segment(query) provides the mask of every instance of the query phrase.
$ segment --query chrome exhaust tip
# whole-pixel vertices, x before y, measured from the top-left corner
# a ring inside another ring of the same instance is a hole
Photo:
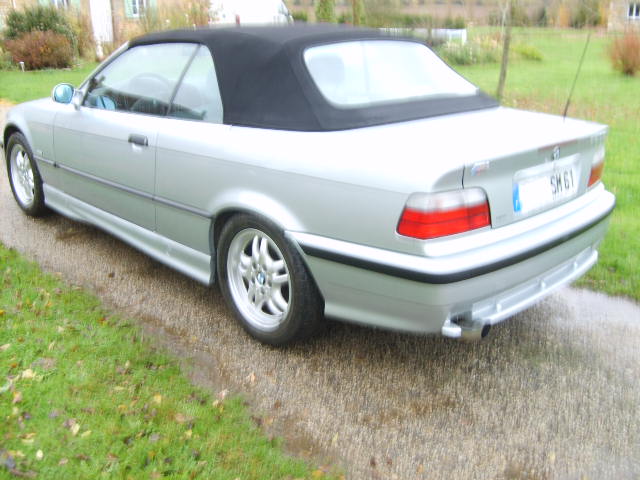
[[[478,341],[486,337],[489,333],[492,325],[480,319],[472,319],[470,311],[465,313],[453,316],[446,321],[442,328],[442,335],[450,338],[454,338],[463,341],[471,342]]]

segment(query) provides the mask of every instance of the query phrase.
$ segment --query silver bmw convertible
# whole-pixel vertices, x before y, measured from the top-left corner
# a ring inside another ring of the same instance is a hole
[[[198,281],[210,285],[217,280],[230,309],[248,333],[265,344],[282,345],[310,337],[329,317],[384,328],[472,339],[484,337],[492,327],[585,273],[595,262],[616,198],[602,184],[607,128],[599,124],[503,107],[451,69],[422,43],[373,30],[322,25],[210,29],[160,32],[133,39],[100,65],[79,88],[61,83],[48,98],[17,105],[9,112],[3,138],[8,175],[16,202],[27,215],[38,216],[50,210],[97,226]]]

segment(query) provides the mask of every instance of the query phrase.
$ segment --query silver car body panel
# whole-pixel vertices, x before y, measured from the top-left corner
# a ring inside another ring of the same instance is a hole
[[[282,228],[303,256],[324,297],[327,316],[393,329],[458,335],[450,319],[463,313],[493,324],[513,314],[586,271],[597,259],[596,247],[604,236],[615,198],[599,184],[586,191],[590,165],[603,144],[607,128],[599,124],[501,107],[395,124],[332,132],[295,132],[231,126],[62,105],[46,99],[15,106],[8,115],[7,127],[21,130],[33,148],[45,185],[46,204],[65,215],[96,225],[202,283],[215,281],[214,221],[225,212],[246,211],[266,217]],[[410,193],[444,191],[473,186],[485,189],[491,203],[492,227],[424,242],[396,234],[396,225]],[[556,161],[574,162],[580,179],[575,195],[540,212],[517,216],[512,213],[511,189],[513,173],[543,164],[554,165]],[[144,147],[126,143],[128,134],[144,134],[150,142]],[[561,150],[557,159],[549,155],[557,146]],[[97,155],[86,161],[89,151]]]

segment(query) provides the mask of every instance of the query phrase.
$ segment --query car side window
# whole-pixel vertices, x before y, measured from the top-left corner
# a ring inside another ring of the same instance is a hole
[[[171,97],[182,73],[198,46],[194,44],[175,43],[147,45],[135,47],[123,53],[91,79],[88,92],[84,102],[85,106],[102,109],[156,115],[166,115]]]
[[[177,91],[169,111],[169,116],[176,118],[199,120],[215,123],[223,123],[223,109],[214,63],[210,51],[205,46],[201,46],[188,69]]]

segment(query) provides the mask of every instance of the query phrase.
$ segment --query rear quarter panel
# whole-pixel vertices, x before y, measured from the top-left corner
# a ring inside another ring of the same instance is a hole
[[[430,161],[426,149],[416,148],[416,142],[407,142],[406,131],[401,139],[397,125],[336,132],[292,132],[208,124],[172,119],[159,134],[156,187],[156,196],[205,210],[213,215],[228,210],[238,209],[252,211],[266,216],[287,230],[302,231],[384,248],[397,248],[396,225],[407,198],[411,192],[461,187],[463,168]]]

